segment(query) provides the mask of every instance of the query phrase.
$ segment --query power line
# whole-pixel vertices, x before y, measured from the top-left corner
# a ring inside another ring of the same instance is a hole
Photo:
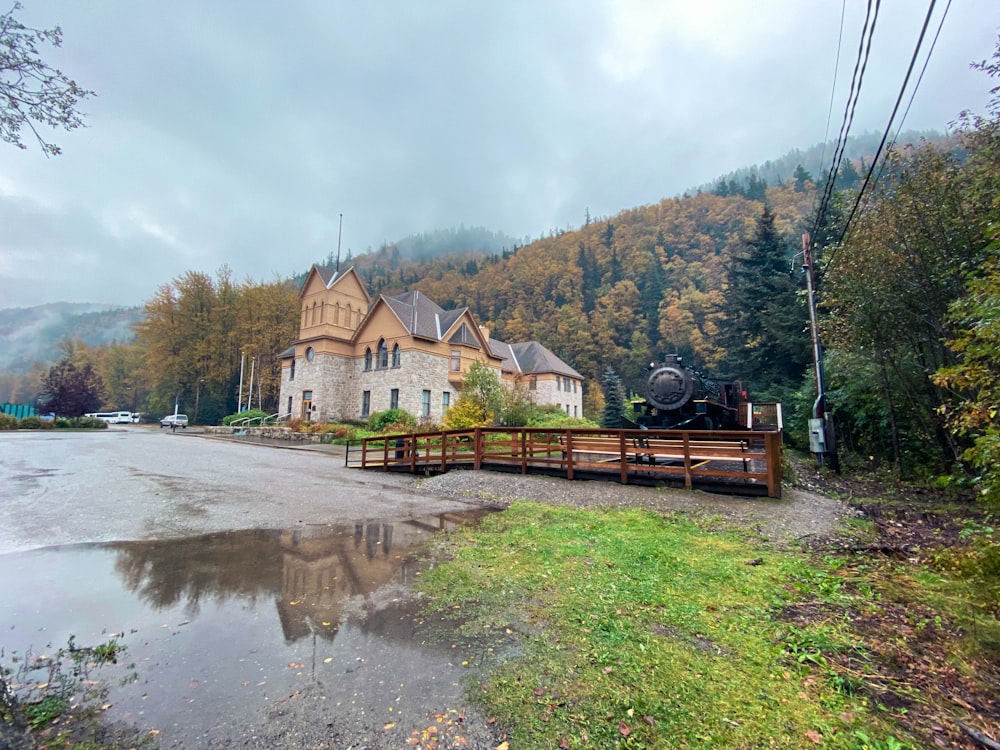
[[[826,128],[823,141],[823,148],[821,152],[820,164],[823,164],[825,160],[825,152],[829,137],[829,132],[835,98],[837,77],[839,73],[839,63],[843,40],[844,23],[846,11],[846,4],[847,0],[842,0],[842,9],[834,71]]]
[[[878,148],[846,222],[831,252],[827,266],[828,267],[848,233],[862,200],[865,195],[875,169],[892,128],[893,122],[898,111],[915,64],[934,10],[936,0],[930,0],[928,10],[900,91]],[[912,94],[906,112],[908,112],[932,52],[934,44],[933,43]],[[950,5],[949,0],[934,39],[935,45]],[[885,163],[883,159],[878,173],[880,179]],[[895,144],[895,136],[892,143]]]
[[[872,40],[880,8],[880,0],[875,0],[874,11],[872,13],[872,0],[868,0],[865,20],[862,30],[860,42],[852,79],[834,155],[814,223],[812,233],[816,233],[832,198],[835,179],[840,167],[854,115],[870,53]]]

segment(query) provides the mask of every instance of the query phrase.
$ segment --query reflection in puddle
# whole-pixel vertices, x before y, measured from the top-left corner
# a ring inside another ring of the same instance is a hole
[[[310,526],[291,531],[240,531],[171,540],[68,546],[0,557],[0,601],[6,602],[0,644],[8,653],[41,652],[64,645],[71,634],[83,645],[100,643],[111,633],[123,632],[127,649],[120,677],[134,661],[137,681],[112,688],[110,717],[161,730],[160,746],[199,746],[253,730],[245,728],[265,721],[267,709],[308,684],[316,684],[331,711],[369,711],[375,720],[394,707],[393,720],[403,719],[408,709],[418,720],[434,699],[460,695],[461,668],[413,641],[414,604],[406,586],[418,572],[411,549],[434,532],[477,522],[487,510],[389,522],[366,522],[348,526]]]

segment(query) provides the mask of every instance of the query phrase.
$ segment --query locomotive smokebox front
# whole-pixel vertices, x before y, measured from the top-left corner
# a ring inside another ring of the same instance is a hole
[[[653,365],[645,380],[645,395],[648,401],[657,408],[667,410],[678,409],[684,406],[693,396],[696,384],[688,369],[683,366],[676,355],[670,355],[665,358],[663,363]]]

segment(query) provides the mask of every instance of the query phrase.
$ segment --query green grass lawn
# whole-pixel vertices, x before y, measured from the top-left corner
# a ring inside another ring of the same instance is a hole
[[[470,686],[473,696],[510,736],[510,748],[844,748],[880,750],[910,747],[889,711],[871,707],[850,667],[864,664],[865,654],[851,634],[849,611],[875,606],[879,596],[871,589],[846,586],[837,571],[815,566],[805,554],[764,548],[738,535],[706,531],[690,520],[635,510],[582,510],[519,502],[448,539],[449,560],[422,573],[422,587],[437,614],[457,620],[472,663],[487,650],[498,655]],[[818,618],[800,618],[804,607],[823,612]]]

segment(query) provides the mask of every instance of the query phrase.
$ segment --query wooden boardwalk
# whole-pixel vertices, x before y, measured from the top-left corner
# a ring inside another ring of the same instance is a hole
[[[639,484],[667,484],[740,494],[781,497],[781,431],[707,431],[521,428],[484,428],[403,434],[364,439],[360,446],[349,449],[346,464],[362,468],[427,473],[445,472],[459,467],[546,474],[575,479],[600,479]]]

